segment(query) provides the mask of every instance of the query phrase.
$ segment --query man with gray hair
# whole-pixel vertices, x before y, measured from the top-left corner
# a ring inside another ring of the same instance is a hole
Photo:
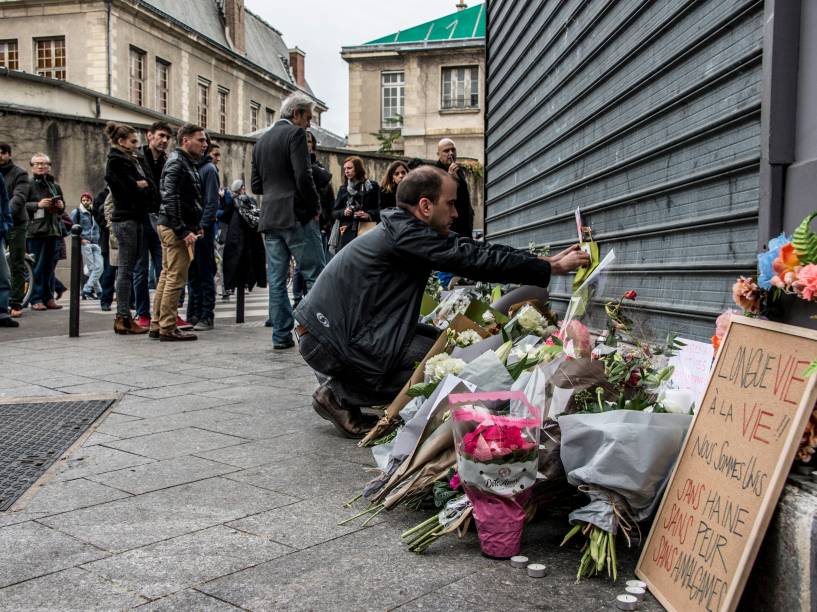
[[[269,317],[272,324],[272,341],[274,349],[286,349],[295,345],[292,336],[294,324],[292,309],[287,290],[287,281],[290,259],[294,257],[299,266],[304,279],[307,291],[313,286],[325,263],[318,222],[320,210],[319,198],[313,179],[305,131],[312,119],[314,102],[303,93],[294,93],[285,99],[281,108],[281,119],[263,134],[253,149],[251,186],[254,193],[263,195],[259,229],[264,234],[269,292]]]

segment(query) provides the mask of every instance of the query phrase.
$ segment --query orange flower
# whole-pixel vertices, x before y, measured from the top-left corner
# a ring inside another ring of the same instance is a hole
[[[796,278],[796,269],[801,263],[792,243],[790,242],[780,248],[780,254],[775,260],[772,265],[773,270],[781,284],[776,283],[773,278],[772,284],[776,286],[789,286]]]
[[[716,351],[720,348],[721,339],[718,335],[713,335],[711,338],[711,342],[713,346]]]

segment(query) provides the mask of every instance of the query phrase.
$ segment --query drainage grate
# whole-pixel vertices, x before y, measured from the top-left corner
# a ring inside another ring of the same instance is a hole
[[[74,400],[19,402],[0,404],[0,512],[7,510],[74,444],[112,403],[115,399]]]

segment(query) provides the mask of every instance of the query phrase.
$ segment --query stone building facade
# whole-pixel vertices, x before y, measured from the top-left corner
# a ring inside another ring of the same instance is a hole
[[[347,46],[342,49],[342,56],[349,66],[349,148],[374,151],[381,147],[381,142],[374,134],[386,135],[393,130],[400,129],[400,137],[392,144],[394,150],[408,157],[435,158],[438,141],[445,136],[455,139],[460,156],[483,162],[484,152],[485,68],[485,7],[483,3],[469,8],[461,2],[456,13],[381,38],[359,46]]]
[[[31,0],[0,0],[0,67],[65,81],[165,116],[177,122],[195,122],[222,134],[249,134],[275,121],[283,98],[295,91],[302,90],[316,100],[316,123],[327,108],[313,93],[305,78],[305,53],[296,47],[288,49],[280,32],[246,9],[242,0]],[[146,112],[145,122],[153,115]]]

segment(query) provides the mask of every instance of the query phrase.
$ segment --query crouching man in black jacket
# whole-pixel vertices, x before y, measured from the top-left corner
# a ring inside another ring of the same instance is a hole
[[[575,246],[551,258],[539,257],[502,245],[484,245],[450,232],[450,226],[456,218],[457,184],[448,174],[434,167],[424,166],[410,172],[401,182],[396,195],[398,208],[382,212],[382,222],[373,230],[352,242],[332,259],[295,312],[300,352],[307,363],[325,380],[313,395],[313,408],[347,437],[361,437],[368,430],[361,417],[360,407],[388,403],[395,397],[434,342],[435,336],[418,330],[417,324],[422,297],[431,270],[447,270],[474,280],[526,284],[547,287],[551,274],[565,274],[589,262],[589,257]]]
[[[166,162],[162,172],[160,184],[161,202],[157,220],[157,226],[163,253],[162,270],[154,296],[153,313],[150,329],[150,337],[165,341],[196,340],[196,335],[176,329],[179,296],[182,288],[186,285],[191,258],[196,239],[204,233],[200,225],[202,213],[202,194],[201,181],[195,162],[202,158],[207,148],[207,141],[204,129],[196,125],[186,124],[179,129],[177,140],[179,145]]]

